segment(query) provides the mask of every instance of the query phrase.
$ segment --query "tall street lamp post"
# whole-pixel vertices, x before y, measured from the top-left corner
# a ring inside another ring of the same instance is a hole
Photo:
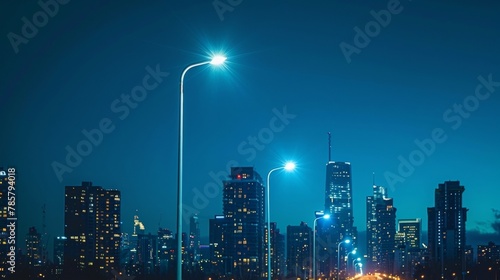
[[[192,68],[208,64],[216,65],[220,65],[224,63],[227,57],[216,55],[211,60],[197,63],[187,66],[183,71],[181,75],[180,84],[180,97],[179,120],[179,127],[178,150],[178,174],[177,197],[177,280],[182,280],[182,179],[183,157],[183,112],[184,82],[184,78],[188,70],[192,69]]]
[[[348,239],[345,240],[340,242],[339,241],[338,248],[338,260],[337,275],[337,279],[340,280],[340,245],[343,244],[341,243],[350,244],[351,241]]]
[[[312,263],[313,261],[312,268],[312,279],[316,280],[316,228],[317,220],[322,219],[329,219],[331,215],[327,214],[319,214],[320,216],[314,219],[313,224],[313,254]]]
[[[272,169],[268,172],[267,177],[267,211],[267,250],[268,254],[267,259],[267,276],[268,280],[271,280],[271,230],[270,223],[271,225],[270,212],[270,176],[272,172],[279,170],[284,169],[287,171],[293,171],[295,168],[295,164],[292,162],[288,162],[283,166]]]
[[[346,265],[346,271],[348,277],[349,275],[349,268],[348,264],[349,260],[349,255],[356,255],[357,251],[357,248],[356,248],[347,254]]]

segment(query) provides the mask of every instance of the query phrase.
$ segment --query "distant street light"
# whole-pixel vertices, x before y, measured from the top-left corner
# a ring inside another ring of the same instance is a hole
[[[320,216],[314,219],[313,224],[313,259],[312,276],[314,280],[316,279],[316,228],[317,220],[320,219],[329,219],[331,215],[327,214],[320,214]]]
[[[363,275],[362,266],[364,265],[361,263],[356,263],[356,265],[358,265],[360,269],[360,275]]]
[[[356,266],[355,262],[360,262],[361,260],[361,258],[357,257],[359,258],[357,258],[352,261],[352,265],[354,269],[354,277],[356,274]]]
[[[352,255],[350,254],[355,255],[357,252],[357,248],[356,248],[347,254],[346,265],[346,272],[348,277],[349,275],[349,268],[348,263],[349,259],[349,255]]]
[[[188,70],[200,66],[207,64],[220,65],[224,63],[226,59],[226,57],[219,55],[215,55],[211,60],[193,64],[186,67],[183,71],[181,75],[180,84],[180,94],[179,127],[178,150],[178,173],[177,206],[177,280],[182,280],[182,182],[183,152],[183,107],[184,85],[184,78]]]
[[[348,239],[345,240],[340,242],[339,241],[338,248],[338,260],[337,275],[337,279],[340,280],[340,245],[343,244],[341,243],[350,244],[351,241]]]
[[[283,169],[290,172],[294,170],[296,166],[294,162],[288,162],[283,166],[272,169],[268,172],[267,179],[267,249],[268,253],[267,262],[267,266],[268,270],[267,275],[268,280],[271,280],[271,229],[270,224],[271,226],[270,211],[270,176],[272,172]]]

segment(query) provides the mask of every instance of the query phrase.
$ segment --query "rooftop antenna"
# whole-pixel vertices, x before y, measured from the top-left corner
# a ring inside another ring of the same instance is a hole
[[[328,132],[328,144],[329,148],[328,159],[329,163],[331,160],[331,132]]]
[[[375,172],[372,173],[373,179],[372,178],[373,183],[373,186],[375,186]]]
[[[42,241],[41,239],[42,247],[42,260],[43,264],[45,264],[47,260],[47,251],[48,239],[46,227],[46,204],[43,204],[42,209]]]

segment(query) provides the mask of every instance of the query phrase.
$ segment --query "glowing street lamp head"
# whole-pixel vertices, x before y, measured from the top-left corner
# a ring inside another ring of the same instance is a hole
[[[294,162],[287,162],[284,167],[284,169],[288,171],[292,171],[294,170],[296,166]]]
[[[350,244],[351,241],[348,239],[343,242],[346,244]]]
[[[210,62],[210,64],[215,65],[221,65],[225,62],[227,58],[225,56],[219,55],[215,55]]]
[[[351,252],[354,256],[357,252],[357,249],[355,249]]]
[[[326,214],[322,217],[325,219],[329,219],[330,218],[330,214]]]
[[[355,260],[360,261],[361,261],[361,258],[358,258]]]

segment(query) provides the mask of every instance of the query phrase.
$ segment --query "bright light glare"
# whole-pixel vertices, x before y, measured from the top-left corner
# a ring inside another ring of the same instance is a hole
[[[355,249],[350,253],[355,254],[357,253],[357,250]]]
[[[325,219],[329,219],[330,217],[330,215],[328,214],[326,214],[322,217]]]
[[[361,261],[361,258],[358,258],[355,260],[360,261]]]
[[[349,244],[351,241],[348,239],[344,241],[346,244]]]
[[[285,166],[284,165],[285,170],[290,171],[294,170],[296,166],[295,163],[291,162],[287,162]]]
[[[225,62],[227,58],[225,56],[219,55],[215,55],[210,62],[210,64],[215,65],[221,65]]]

